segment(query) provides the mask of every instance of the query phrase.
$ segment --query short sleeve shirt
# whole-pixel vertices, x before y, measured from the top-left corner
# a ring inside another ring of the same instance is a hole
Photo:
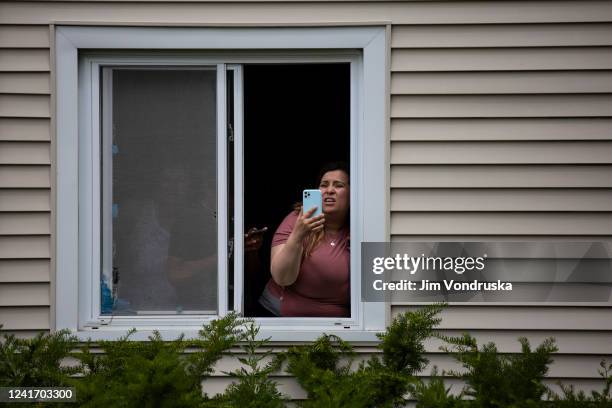
[[[350,236],[348,227],[339,232],[333,240],[325,238],[314,248],[310,255],[302,260],[298,278],[292,285],[282,288],[272,280],[268,283],[268,289],[272,295],[279,298],[281,316],[339,317],[348,317],[350,313]],[[298,216],[298,212],[294,211],[287,215],[276,231],[272,241],[272,247],[286,243],[293,229]]]

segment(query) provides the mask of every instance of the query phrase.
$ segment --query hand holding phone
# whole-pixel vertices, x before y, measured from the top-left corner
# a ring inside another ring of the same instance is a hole
[[[311,216],[311,218],[322,214],[322,194],[320,190],[316,189],[307,189],[303,191],[303,214],[306,214],[309,210],[316,206],[315,212]]]

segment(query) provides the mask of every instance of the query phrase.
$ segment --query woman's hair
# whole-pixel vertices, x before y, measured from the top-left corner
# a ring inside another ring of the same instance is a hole
[[[336,161],[332,162],[329,162],[323,165],[320,170],[316,181],[317,185],[320,183],[325,173],[332,171],[340,170],[347,174],[350,182],[350,172],[349,167],[347,163],[342,161]]]
[[[350,183],[350,176],[349,167],[346,162],[339,161],[334,162],[329,162],[323,165],[320,170],[316,182],[318,187],[324,175],[328,172],[333,171],[340,170],[347,174],[349,178],[349,185]],[[304,252],[304,258],[308,257],[312,252],[319,244],[323,240],[324,234],[324,229],[308,236],[305,241]],[[302,207],[302,203],[298,203],[293,207],[298,213]]]

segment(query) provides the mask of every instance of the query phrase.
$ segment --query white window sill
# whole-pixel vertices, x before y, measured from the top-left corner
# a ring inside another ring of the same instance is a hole
[[[327,330],[323,329],[309,330],[276,330],[264,328],[259,332],[258,338],[262,339],[269,338],[271,342],[295,343],[296,342],[310,342],[315,340],[324,334],[335,335],[346,341],[353,342],[378,342],[379,340],[376,334],[380,331],[349,330],[351,329],[339,330]],[[114,327],[102,326],[96,329],[92,328],[77,331],[72,333],[81,341],[117,340],[126,335],[129,329],[124,327]],[[173,328],[161,327],[157,329],[149,328],[139,329],[129,337],[135,341],[146,341],[153,334],[154,330],[158,330],[164,340],[169,341],[176,339],[183,333],[186,340],[196,338],[200,329],[191,328],[183,330]]]

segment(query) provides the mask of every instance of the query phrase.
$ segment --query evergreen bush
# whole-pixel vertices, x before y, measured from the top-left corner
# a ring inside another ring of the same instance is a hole
[[[278,390],[275,382],[270,379],[271,374],[279,370],[282,361],[273,356],[272,350],[268,349],[264,352],[260,352],[268,343],[270,339],[256,340],[260,329],[250,320],[246,326],[243,338],[244,343],[241,347],[246,357],[239,357],[238,360],[243,366],[233,371],[224,373],[236,379],[227,389],[224,394],[215,397],[204,404],[205,407],[225,407],[230,408],[234,407],[249,408],[281,408],[285,406],[286,399]],[[265,359],[270,361],[265,363]]]
[[[89,342],[80,347],[77,338],[66,331],[39,335],[30,339],[19,339],[12,335],[4,335],[0,345],[0,387],[42,387],[75,386],[79,407],[201,407],[280,408],[288,405],[288,401],[278,390],[272,377],[286,362],[286,371],[295,377],[307,394],[308,399],[297,404],[307,408],[381,408],[405,406],[409,400],[415,400],[418,408],[612,408],[612,365],[602,361],[599,372],[604,382],[604,390],[587,393],[561,384],[561,395],[550,391],[543,381],[557,349],[551,337],[534,349],[524,337],[520,339],[521,353],[501,354],[493,342],[480,346],[468,333],[460,337],[437,336],[434,331],[440,320],[438,314],[444,305],[433,305],[397,316],[385,332],[378,335],[380,353],[355,365],[356,354],[351,345],[337,336],[323,335],[309,345],[290,347],[288,351],[275,356],[268,347],[269,339],[258,339],[259,327],[251,320],[232,314],[204,326],[196,339],[165,341],[157,331],[146,342],[132,341],[133,329],[117,341]],[[237,344],[242,350],[238,359],[242,367],[227,373],[234,381],[224,393],[210,397],[202,393],[202,383],[213,374],[215,364]],[[439,374],[435,366],[429,379],[424,380],[417,376],[427,365],[424,342],[431,337],[439,337],[448,343],[443,349],[454,357],[463,369]],[[458,395],[452,395],[444,380],[448,378],[461,378],[466,385]],[[66,366],[67,357],[77,358],[78,366]]]
[[[77,338],[70,335],[69,331],[63,330],[51,334],[41,333],[30,339],[24,339],[18,338],[13,335],[4,335],[0,345],[0,387],[51,387],[68,386],[70,382],[70,375],[74,374],[74,368],[62,366],[62,361],[78,343]]]
[[[310,345],[293,347],[285,354],[288,361],[287,371],[294,376],[307,393],[308,399],[300,403],[304,407],[357,407],[397,407],[406,405],[409,388],[417,379],[413,376],[423,369],[428,362],[424,355],[424,341],[433,334],[434,327],[441,321],[438,315],[443,305],[431,305],[414,312],[408,312],[397,317],[383,334],[377,335],[381,341],[377,347],[382,351],[382,359],[375,355],[353,369],[355,354],[349,344],[336,336],[324,335]]]

